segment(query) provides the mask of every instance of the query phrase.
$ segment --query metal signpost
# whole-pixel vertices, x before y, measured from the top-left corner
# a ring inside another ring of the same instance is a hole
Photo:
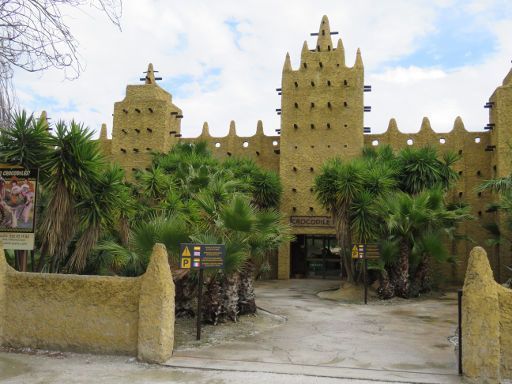
[[[372,260],[380,258],[380,251],[377,244],[352,244],[352,259],[358,260],[363,260],[364,266],[363,270],[364,292],[364,304],[367,304],[368,300],[368,283],[367,279],[368,271],[368,259]]]
[[[183,269],[199,269],[198,293],[197,326],[196,340],[200,340],[201,334],[202,301],[202,289],[204,281],[203,273],[204,269],[208,269],[215,268],[222,269],[224,268],[225,248],[225,244],[209,244],[183,243],[180,246],[180,267]]]

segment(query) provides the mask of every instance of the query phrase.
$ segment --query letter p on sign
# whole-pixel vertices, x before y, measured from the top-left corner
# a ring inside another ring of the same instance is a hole
[[[186,269],[190,269],[191,267],[191,258],[183,257],[181,260],[181,268]]]

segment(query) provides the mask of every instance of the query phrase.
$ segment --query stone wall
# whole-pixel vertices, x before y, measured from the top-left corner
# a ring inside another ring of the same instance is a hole
[[[462,316],[462,346],[464,375],[475,382],[498,383],[505,379],[512,379],[512,290],[503,287],[495,282],[485,250],[480,247],[475,247],[470,254],[463,291]]]
[[[485,131],[467,131],[461,118],[457,117],[454,122],[453,129],[449,132],[437,132],[432,128],[428,118],[424,117],[419,131],[410,133],[400,131],[394,118],[390,120],[387,131],[380,134],[369,134],[364,136],[366,146],[378,147],[384,145],[390,145],[395,151],[408,147],[423,147],[428,145],[434,147],[441,153],[449,151],[459,154],[460,158],[453,167],[460,177],[448,194],[449,201],[454,202],[460,201],[470,205],[471,213],[477,220],[465,222],[460,225],[459,231],[474,241],[459,241],[453,244],[447,244],[454,254],[459,255],[457,272],[459,281],[463,281],[468,259],[464,256],[469,254],[475,243],[484,244],[486,239],[491,237],[483,227],[495,221],[495,213],[487,211],[487,205],[492,201],[493,197],[489,191],[480,192],[475,189],[485,181],[494,178],[492,156],[493,152],[486,150],[490,144],[490,133]],[[493,267],[497,272],[499,262],[492,260]],[[445,274],[449,276],[450,272],[446,267]]]
[[[280,136],[268,136],[264,134],[262,121],[258,121],[256,132],[253,136],[246,137],[237,135],[235,122],[231,121],[228,134],[223,137],[215,137],[210,135],[208,124],[205,122],[203,126],[202,132],[197,138],[181,138],[180,142],[192,143],[203,141],[207,142],[214,157],[220,160],[226,159],[230,157],[247,158],[251,159],[260,166],[266,169],[279,172],[280,146]]]
[[[7,265],[2,247],[0,250],[0,345],[14,347],[25,347],[110,354],[122,354],[138,356],[141,360],[151,362],[164,362],[172,355],[174,328],[174,286],[167,258],[167,253],[163,245],[156,244],[147,271],[144,275],[136,278],[72,275],[29,273],[19,273]]]

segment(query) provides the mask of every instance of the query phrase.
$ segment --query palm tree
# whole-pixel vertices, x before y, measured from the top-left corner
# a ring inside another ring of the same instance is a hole
[[[479,193],[487,190],[498,194],[499,200],[487,206],[487,212],[497,212],[502,220],[498,220],[498,223],[490,223],[483,226],[489,234],[489,238],[486,243],[493,248],[496,259],[497,280],[502,282],[501,270],[502,272],[502,264],[500,248],[505,244],[512,244],[512,239],[511,235],[512,231],[512,175],[495,179],[487,180],[476,189]]]
[[[350,209],[352,204],[363,188],[363,175],[365,169],[361,161],[342,162],[339,158],[329,159],[323,166],[320,173],[315,179],[315,191],[317,200],[321,203],[324,208],[331,212],[334,221],[337,240],[340,247],[341,264],[345,266],[348,281],[353,282],[352,260],[349,252],[351,245],[350,214]]]
[[[51,256],[51,265],[50,270],[54,272],[58,271],[61,263],[67,254],[68,247],[77,229],[77,220],[75,205],[81,197],[90,196],[91,187],[99,182],[100,169],[104,163],[98,144],[92,140],[92,132],[82,125],[72,121],[68,127],[64,122],[60,121],[55,125],[55,134],[50,136],[49,145],[54,148],[43,164],[49,175],[48,180],[43,184],[50,194],[50,198],[43,217],[39,233],[41,241],[41,257],[39,265],[39,271],[43,268],[47,256]]]
[[[243,183],[245,188],[239,188],[240,191],[251,193],[252,197],[252,203],[259,209],[274,209],[278,207],[282,193],[282,187],[279,176],[276,172],[262,169],[253,160],[245,158],[235,158],[231,157],[223,162],[222,166],[233,173],[234,178],[238,179]]]
[[[315,187],[317,199],[332,215],[335,221],[336,235],[344,257],[348,280],[353,282],[352,262],[349,252],[353,236],[358,243],[366,243],[376,240],[379,230],[378,212],[375,203],[378,197],[395,187],[397,170],[393,162],[388,160],[389,154],[386,148],[378,151],[369,149],[364,151],[362,159],[357,159],[344,163],[339,159],[332,159],[325,163],[320,174],[315,181]]]
[[[433,147],[427,146],[425,147],[415,148],[409,147],[402,149],[398,154],[396,160],[399,171],[398,180],[399,178],[399,188],[403,191],[412,194],[417,194],[426,189],[441,187],[446,190],[458,179],[458,175],[452,168],[453,164],[460,159],[459,155],[452,152],[445,152],[440,160],[437,150]]]
[[[154,206],[161,202],[165,198],[172,187],[172,181],[169,175],[164,170],[157,166],[153,166],[148,170],[136,172],[135,179],[140,190],[140,194],[147,204]]]
[[[403,192],[395,193],[380,200],[379,206],[387,234],[387,238],[398,246],[398,259],[394,260],[395,268],[393,268],[392,280],[394,291],[398,296],[406,298],[410,295],[410,264],[413,260],[416,267],[415,281],[419,281],[420,290],[425,283],[428,273],[429,257],[436,257],[444,260],[448,254],[442,240],[443,231],[454,226],[458,222],[471,218],[467,207],[448,210],[445,204],[442,190],[438,189],[426,190],[416,195],[410,195]]]

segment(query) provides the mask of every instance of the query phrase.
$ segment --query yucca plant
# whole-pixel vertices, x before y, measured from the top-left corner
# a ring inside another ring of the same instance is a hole
[[[44,119],[36,118],[24,110],[15,113],[11,120],[11,125],[0,128],[0,162],[12,164],[21,165],[27,168],[41,168],[44,161],[50,153],[51,149],[47,123]],[[43,167],[41,176],[45,176]]]
[[[75,207],[81,229],[80,235],[77,241],[73,252],[67,262],[66,270],[74,272],[81,272],[84,268],[86,264],[87,258],[92,250],[95,246],[102,232],[107,232],[113,228],[118,222],[121,215],[125,207],[129,206],[130,201],[126,200],[128,187],[123,183],[124,177],[124,172],[118,165],[110,165],[101,173],[96,183],[91,185],[86,196],[82,196],[80,200]]]
[[[67,254],[69,245],[76,231],[79,220],[76,215],[75,205],[82,197],[91,195],[91,187],[99,183],[100,170],[105,163],[97,143],[92,140],[93,133],[81,124],[72,121],[69,126],[61,120],[56,124],[54,134],[49,137],[49,145],[54,148],[46,158],[42,166],[48,173],[48,178],[44,185],[50,196],[40,227],[41,251],[42,256],[39,265],[39,271],[43,268],[47,257],[51,256],[50,270],[54,272],[59,271],[61,263]]]
[[[454,171],[452,167],[461,156],[452,152],[447,152],[442,155],[442,159],[440,159],[437,150],[433,147],[427,146],[418,148],[408,147],[404,148],[398,153],[396,161],[400,171],[399,176],[399,188],[403,191],[412,194],[417,194],[426,189],[439,188],[446,190],[458,179],[458,174]]]

